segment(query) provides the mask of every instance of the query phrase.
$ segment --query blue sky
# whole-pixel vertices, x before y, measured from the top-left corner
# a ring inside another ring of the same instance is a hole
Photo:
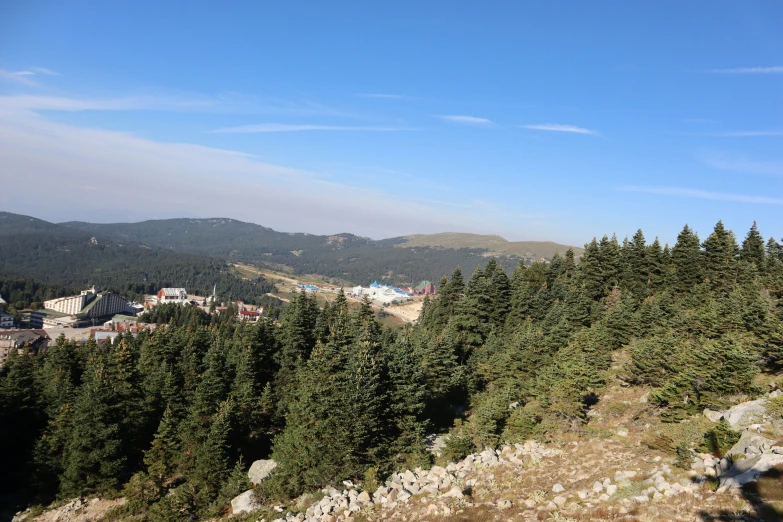
[[[7,188],[0,191],[0,208],[53,220],[132,221],[151,218],[228,216],[288,231],[331,233],[347,231],[377,238],[440,231],[496,232],[511,240],[542,239],[581,244],[605,233],[623,237],[642,227],[647,237],[672,242],[685,222],[705,237],[719,218],[742,237],[755,219],[765,237],[783,234],[783,2],[650,1],[646,2],[339,2],[0,2],[0,173]]]

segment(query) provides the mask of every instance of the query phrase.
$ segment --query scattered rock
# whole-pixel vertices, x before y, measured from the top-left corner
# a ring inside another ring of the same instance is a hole
[[[277,465],[275,461],[270,459],[266,460],[263,459],[254,461],[248,472],[248,477],[251,483],[257,485],[259,484],[269,477],[272,471]]]
[[[565,491],[565,489],[561,484],[557,483],[552,488],[552,492],[556,493],[560,493],[564,491]]]
[[[262,508],[263,506],[256,498],[253,490],[248,490],[231,500],[232,513],[235,514],[244,513],[248,513]]]

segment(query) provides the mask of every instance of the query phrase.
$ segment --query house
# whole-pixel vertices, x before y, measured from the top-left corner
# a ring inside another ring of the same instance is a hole
[[[12,350],[16,350],[20,352],[27,346],[36,353],[47,348],[50,338],[44,330],[17,330],[6,330],[0,331],[0,368],[4,365],[8,357]]]
[[[429,281],[424,280],[420,284],[416,286],[415,291],[416,295],[435,295],[437,292],[435,285]]]
[[[261,315],[258,311],[244,310],[239,310],[237,317],[240,320],[253,322],[257,322],[260,319]]]
[[[161,288],[157,294],[157,304],[164,304],[171,303],[180,304],[184,304],[189,303],[187,291],[183,288]]]

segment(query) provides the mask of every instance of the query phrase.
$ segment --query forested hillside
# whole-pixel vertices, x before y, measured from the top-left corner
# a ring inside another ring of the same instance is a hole
[[[162,287],[185,287],[193,294],[210,295],[216,284],[219,296],[240,299],[259,304],[267,293],[274,289],[274,285],[261,278],[254,280],[243,280],[223,261],[199,255],[175,253],[130,242],[118,242],[81,231],[67,228],[30,217],[0,212],[0,275],[4,278],[28,279],[78,288],[93,284],[102,288],[116,291],[132,297],[155,292]]]
[[[11,472],[0,475],[0,489],[15,506],[93,493],[122,493],[130,500],[115,516],[135,514],[137,520],[191,520],[224,515],[229,499],[247,488],[245,470],[252,460],[269,456],[279,463],[271,478],[255,490],[263,501],[285,499],[347,479],[378,485],[392,470],[431,466],[432,456],[425,451],[425,433],[450,432],[444,459],[457,459],[479,448],[528,439],[549,440],[567,433],[589,437],[590,408],[597,402],[613,362],[627,385],[649,387],[650,414],[673,422],[725,404],[738,395],[754,396],[760,374],[780,374],[783,363],[783,326],[779,301],[783,295],[783,249],[774,239],[764,240],[754,226],[740,243],[720,222],[703,241],[686,225],[672,249],[646,242],[641,230],[627,242],[607,237],[590,242],[578,263],[571,252],[548,263],[520,264],[509,278],[494,259],[466,279],[459,269],[441,283],[440,296],[426,303],[419,324],[396,333],[381,328],[367,303],[351,314],[343,297],[321,310],[313,298],[300,293],[283,313],[280,323],[237,324],[228,318],[219,323],[198,310],[155,332],[120,338],[112,345],[57,343],[41,356],[13,356],[0,373],[0,427],[0,459]]]
[[[317,274],[349,283],[366,285],[375,280],[397,285],[416,285],[422,280],[436,280],[459,266],[470,272],[487,262],[487,253],[497,250],[480,241],[454,243],[453,247],[445,247],[443,241],[430,244],[410,244],[410,238],[395,238],[377,241],[349,234],[326,236],[297,233],[283,233],[261,226],[229,219],[181,219],[155,220],[136,223],[99,224],[77,222],[63,223],[66,227],[112,238],[117,241],[130,241],[173,251],[206,255],[285,270],[295,274]],[[526,256],[527,249],[498,250],[505,267],[513,267]],[[541,251],[540,255],[533,253],[532,258],[545,257],[549,259],[558,247],[563,253],[568,247],[551,243],[529,243],[530,248]],[[492,246],[497,242],[497,236],[475,236],[475,238],[493,238]]]

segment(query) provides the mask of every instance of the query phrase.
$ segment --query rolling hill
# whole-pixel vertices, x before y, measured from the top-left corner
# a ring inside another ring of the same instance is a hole
[[[27,216],[0,212],[0,279],[29,279],[77,288],[92,284],[131,295],[151,293],[164,286],[186,286],[190,292],[204,295],[216,285],[219,295],[245,299],[250,302],[262,302],[266,293],[274,290],[274,285],[262,278],[250,281],[243,279],[225,261],[209,256],[177,252],[156,248],[130,241],[118,241],[72,227],[66,227]]]
[[[543,258],[549,260],[557,253],[563,254],[571,247],[577,257],[583,252],[583,248],[559,244],[552,242],[522,241],[518,242],[511,242],[498,235],[484,235],[465,233],[446,232],[445,233],[409,235],[399,239],[405,240],[397,245],[401,247],[437,247],[455,249],[463,248],[480,249],[485,249],[488,254],[499,255],[514,255],[529,259],[536,259]]]
[[[425,236],[413,236],[376,240],[350,234],[324,235],[279,232],[263,226],[225,218],[197,219],[182,218],[129,223],[99,224],[80,222],[61,223],[63,227],[109,238],[119,242],[132,242],[175,252],[204,255],[281,270],[295,275],[316,274],[327,278],[336,284],[368,284],[375,280],[397,285],[415,284],[422,280],[437,280],[458,266],[469,275],[491,255],[495,255],[509,272],[522,260],[543,258],[550,259],[556,251],[564,252],[569,247],[553,243],[509,242],[498,236],[482,236],[470,234],[440,234]]]

